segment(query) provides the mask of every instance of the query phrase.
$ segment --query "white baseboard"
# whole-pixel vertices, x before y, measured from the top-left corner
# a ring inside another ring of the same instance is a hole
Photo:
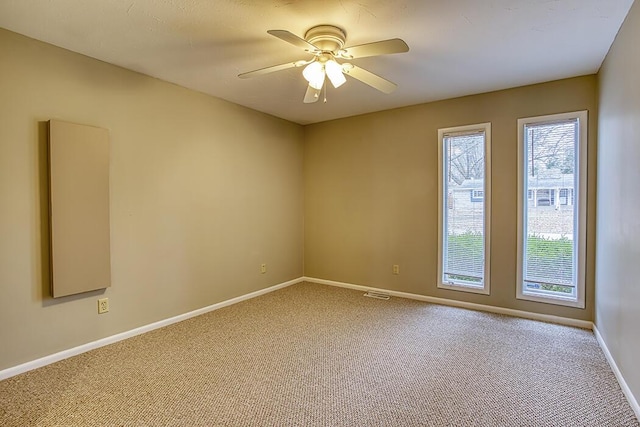
[[[516,317],[547,322],[586,329],[592,329],[593,322],[575,319],[551,315],[542,314],[480,304],[466,302],[448,299],[415,294],[347,283],[309,277],[303,277],[304,281],[364,291],[369,291],[382,292],[392,296],[422,301],[437,304],[493,313],[508,315]]]
[[[624,394],[639,421],[640,419],[640,406],[637,400],[628,386],[624,378],[608,348],[596,325],[594,323],[593,330],[596,338],[612,370]]]
[[[48,365],[70,357],[120,341],[194,317],[253,298],[302,282],[303,278],[301,277],[244,295],[227,300],[183,314],[146,325],[107,337],[56,353],[0,371],[0,381],[28,371]]]

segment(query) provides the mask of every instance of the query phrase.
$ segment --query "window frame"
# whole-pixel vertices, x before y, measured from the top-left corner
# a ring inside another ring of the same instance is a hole
[[[588,110],[579,111],[523,118],[518,119],[517,123],[518,127],[518,174],[517,181],[518,185],[517,228],[517,262],[516,299],[580,308],[585,309],[586,256],[587,174],[588,126]],[[528,201],[525,189],[525,177],[528,172],[528,165],[524,164],[527,149],[524,131],[526,125],[534,124],[559,122],[570,119],[578,119],[578,141],[576,145],[577,152],[574,176],[573,206],[575,207],[574,218],[574,237],[577,241],[574,245],[574,259],[576,274],[576,298],[550,294],[537,294],[525,291],[524,274],[524,224],[527,216],[524,207]]]
[[[490,295],[490,243],[491,231],[490,227],[491,221],[491,122],[438,129],[438,252],[437,287],[443,289],[467,292],[486,295]],[[445,170],[444,165],[446,153],[444,149],[444,139],[445,135],[470,133],[475,131],[484,132],[485,137],[484,146],[484,181],[483,190],[484,229],[483,233],[484,241],[484,256],[483,287],[468,285],[461,283],[453,284],[444,282],[443,278],[444,274],[444,221],[449,209],[448,196],[444,190],[445,179],[444,174]]]

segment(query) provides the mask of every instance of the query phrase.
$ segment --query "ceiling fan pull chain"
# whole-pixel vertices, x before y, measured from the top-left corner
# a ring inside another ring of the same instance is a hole
[[[324,103],[327,103],[326,90],[327,92],[327,85],[324,85]]]

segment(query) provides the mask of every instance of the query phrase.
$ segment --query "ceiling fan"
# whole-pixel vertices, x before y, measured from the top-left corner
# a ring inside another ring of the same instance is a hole
[[[239,78],[248,78],[296,67],[305,67],[302,73],[304,78],[309,82],[303,103],[312,103],[318,100],[326,78],[337,88],[346,82],[345,74],[387,94],[392,92],[397,88],[396,84],[371,72],[347,62],[341,63],[337,60],[348,60],[381,55],[407,52],[409,48],[405,42],[398,38],[374,42],[345,48],[346,34],[342,29],[329,25],[322,25],[311,28],[307,31],[304,39],[286,30],[270,30],[266,32],[271,35],[305,50],[313,58],[306,60],[299,60],[239,74]]]

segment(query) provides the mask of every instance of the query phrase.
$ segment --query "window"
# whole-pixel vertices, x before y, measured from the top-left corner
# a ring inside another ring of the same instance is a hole
[[[555,193],[553,189],[540,189],[536,191],[536,202],[537,206],[553,206],[555,203]]]
[[[471,190],[471,201],[474,202],[480,202],[484,200],[484,191],[482,190]]]
[[[489,294],[489,245],[490,181],[490,123],[443,129],[438,130],[439,150],[439,241],[438,287],[442,288]]]
[[[574,194],[573,188],[562,188],[559,192],[559,203],[562,205],[573,205],[574,203],[574,198],[573,194]]]
[[[586,159],[587,111],[579,112],[537,117],[518,120],[518,153],[519,161],[518,186],[519,190],[518,205],[518,281],[517,298],[584,308],[586,212]]]

